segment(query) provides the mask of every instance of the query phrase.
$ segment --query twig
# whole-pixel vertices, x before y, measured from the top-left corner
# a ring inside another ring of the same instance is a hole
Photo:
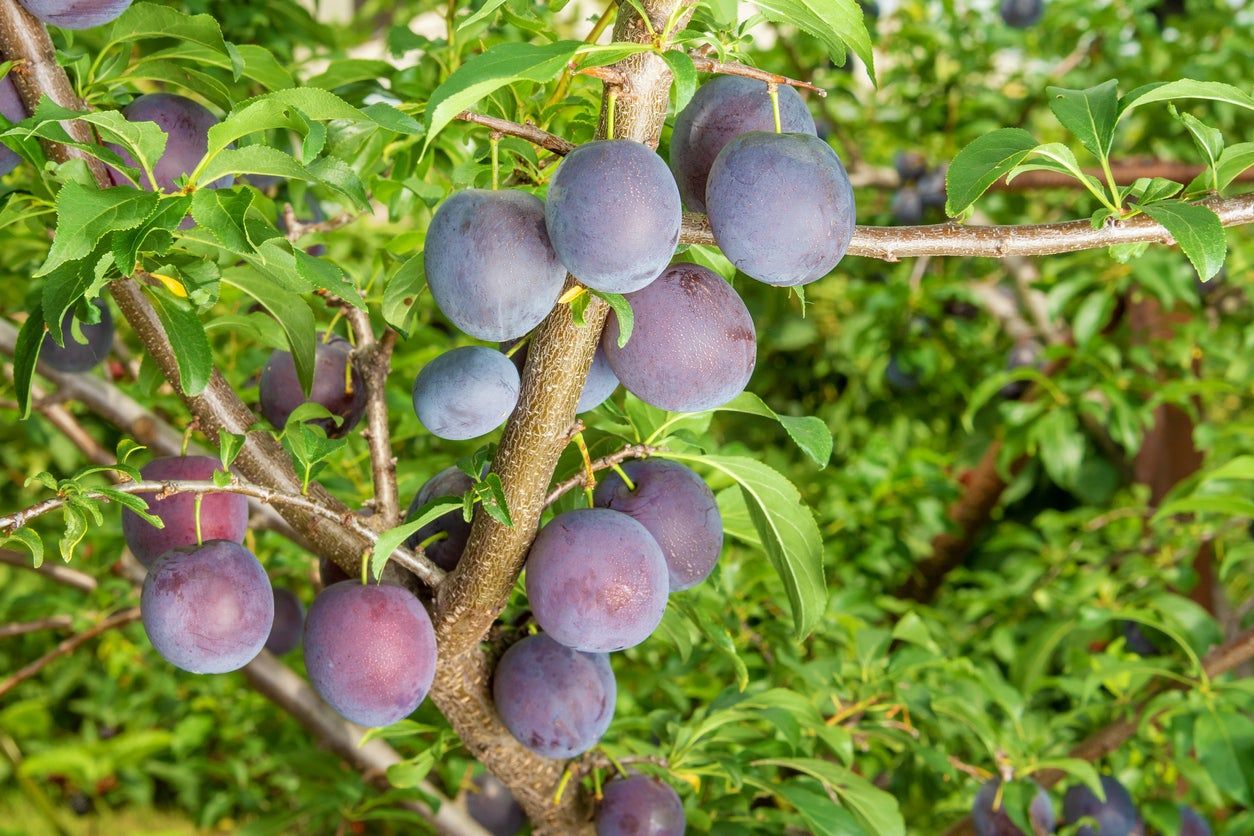
[[[85,573],[46,561],[38,567],[33,566],[29,555],[6,549],[0,549],[0,564],[3,564],[36,572],[57,583],[77,589],[83,592],[93,592],[99,584],[94,577]]]
[[[360,214],[346,212],[332,218],[319,221],[309,222],[302,221],[296,216],[295,211],[291,203],[285,203],[283,208],[284,224],[286,228],[286,240],[295,243],[308,234],[333,231],[348,225],[360,218]]]
[[[1187,185],[1207,169],[1201,165],[1153,159],[1111,160],[1111,172],[1117,185],[1127,186],[1139,179],[1159,177]],[[1044,189],[1083,189],[1083,185],[1067,173],[1042,170],[1026,172],[1008,182],[1003,178],[998,180],[990,187],[990,191],[1028,191]],[[864,165],[849,165],[849,180],[855,188],[898,189],[904,183],[894,168]],[[1242,172],[1234,179],[1234,183],[1254,183],[1254,167]],[[1104,179],[1106,173],[1098,167],[1084,168],[1084,173]]]
[[[367,425],[363,434],[368,443],[374,490],[374,513],[371,519],[372,527],[379,532],[397,526],[400,516],[395,459],[392,452],[386,387],[397,336],[395,330],[386,329],[381,339],[376,339],[368,312],[349,305],[345,309],[345,315],[354,333],[357,347],[353,354],[354,361],[366,390],[366,411]]]
[[[554,486],[545,499],[545,507],[550,506],[566,493],[575,488],[584,486],[589,478],[589,474],[610,468],[628,459],[645,458],[659,451],[659,447],[641,444],[629,444],[615,453],[592,460],[586,469],[581,469],[578,473]]]
[[[827,91],[809,82],[773,73],[739,63],[717,60],[695,51],[689,54],[698,72],[737,76],[758,80],[771,84],[780,84],[809,90],[822,97],[827,96]]]
[[[609,86],[624,89],[630,87],[630,80],[626,73],[613,66],[576,67],[573,63],[569,65],[573,74],[591,77],[600,80]]]
[[[529,123],[522,124],[472,111],[463,111],[458,115],[458,119],[487,127],[502,134],[517,137],[561,156],[568,154],[576,147],[574,143]]]
[[[141,610],[137,607],[133,607],[114,614],[88,629],[66,639],[45,655],[20,669],[0,683],[0,699],[20,684],[36,675],[53,661],[74,651],[82,645],[108,630],[124,626],[139,619]]]
[[[59,615],[33,621],[0,625],[0,639],[46,630],[62,630],[70,628],[73,624],[73,619],[67,615]]]

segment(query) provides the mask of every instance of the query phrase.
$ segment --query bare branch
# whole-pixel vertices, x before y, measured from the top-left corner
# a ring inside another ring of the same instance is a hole
[[[822,97],[827,96],[827,91],[809,82],[769,72],[753,67],[733,62],[725,62],[711,58],[699,52],[695,51],[689,54],[697,71],[699,72],[743,77],[758,80],[770,84],[785,85],[809,90]]]
[[[3,564],[36,572],[60,584],[74,588],[84,592],[92,592],[97,588],[98,584],[95,578],[85,573],[46,561],[36,568],[32,564],[32,560],[30,555],[6,549],[0,549],[0,564]]]
[[[12,623],[0,625],[0,639],[47,630],[62,630],[69,629],[73,624],[73,619],[67,615],[59,615],[33,621]]]
[[[472,111],[463,111],[456,117],[460,120],[482,125],[502,134],[516,137],[561,156],[566,155],[576,147],[574,143],[529,123],[521,124]]]
[[[591,461],[590,470],[595,473],[612,467],[629,459],[645,458],[658,452],[661,448],[652,445],[636,444],[630,444],[615,452]],[[550,506],[568,492],[573,489],[584,486],[587,481],[588,470],[581,469],[578,473],[553,487],[545,499],[545,507]]]
[[[86,630],[68,638],[48,653],[17,671],[0,683],[0,699],[20,684],[36,675],[55,660],[73,652],[79,647],[108,630],[124,626],[139,619],[140,611],[138,607],[133,607],[114,614]]]
[[[311,222],[305,222],[297,218],[292,204],[285,202],[283,210],[284,225],[286,229],[286,239],[290,242],[295,243],[305,236],[310,234],[333,231],[348,225],[360,218],[361,214],[346,212],[329,219]]]
[[[353,359],[366,389],[366,411],[367,425],[363,435],[368,442],[374,490],[374,512],[370,521],[374,530],[383,531],[396,526],[400,520],[400,516],[395,459],[392,450],[386,389],[397,334],[390,329],[386,330],[382,339],[376,339],[368,312],[346,304],[345,315],[354,333],[356,344]]]
[[[1206,170],[1205,166],[1180,162],[1154,159],[1111,160],[1111,171],[1116,184],[1123,186],[1130,185],[1139,179],[1159,177],[1186,185]],[[1026,172],[1008,182],[1003,178],[998,180],[990,187],[990,191],[1029,191],[1047,189],[1082,189],[1083,185],[1073,177],[1061,172],[1043,170]],[[850,180],[855,188],[895,189],[905,185],[894,168],[852,164],[849,169]],[[1243,172],[1234,179],[1234,183],[1254,183],[1254,167]],[[1105,173],[1097,167],[1083,169],[1086,174],[1105,180]]]

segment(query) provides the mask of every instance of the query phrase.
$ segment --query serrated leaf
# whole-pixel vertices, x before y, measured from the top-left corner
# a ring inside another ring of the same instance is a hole
[[[227,56],[227,48],[218,23],[212,16],[206,14],[188,15],[169,7],[150,3],[136,3],[110,24],[102,27],[101,34],[104,41],[102,52],[112,47],[134,41],[148,39],[176,39],[199,44],[220,55]]]
[[[169,338],[179,370],[180,387],[185,394],[195,396],[203,392],[213,371],[213,357],[205,332],[193,306],[187,300],[177,298],[164,289],[149,287],[145,290]]]
[[[1213,176],[1215,166],[1224,149],[1224,140],[1222,132],[1205,124],[1190,114],[1183,113],[1176,115],[1189,131]],[[1217,183],[1212,178],[1211,187],[1215,190],[1219,189]]]
[[[140,226],[126,230],[119,230],[113,233],[111,247],[115,262],[123,274],[130,276],[134,274],[141,251],[164,254],[172,243],[174,234],[190,211],[192,199],[188,194],[161,198],[156,208]]]
[[[690,56],[682,50],[670,50],[663,53],[663,57],[671,71],[673,79],[672,89],[676,111],[682,110],[692,98],[696,91],[697,81],[697,76],[694,64]]]
[[[448,513],[462,509],[462,500],[445,497],[439,497],[423,505],[409,521],[381,534],[372,549],[370,565],[373,577],[379,578],[391,555],[411,536],[423,527]]]
[[[1027,131],[1017,128],[1007,128],[994,131],[978,138],[966,146],[955,156],[948,169],[946,177],[947,191],[946,213],[952,217],[957,217],[999,179],[1017,166],[1039,145]]]
[[[833,447],[833,440],[831,432],[820,418],[812,416],[793,417],[779,415],[756,395],[750,392],[743,392],[731,401],[712,411],[728,411],[755,415],[777,421],[785,430],[796,445],[820,467],[825,467],[830,459]]]
[[[293,357],[302,390],[307,396],[312,384],[316,339],[314,318],[308,304],[297,295],[277,285],[272,279],[247,268],[233,268],[223,272],[222,281],[242,291],[259,303],[280,323],[287,337],[289,350]]]
[[[843,805],[876,836],[905,836],[905,824],[896,799],[850,769],[826,760],[803,758],[781,758],[755,761],[754,765],[772,765],[806,774],[821,782],[830,792],[834,793]]]
[[[328,291],[344,302],[362,311],[367,311],[366,303],[357,287],[349,281],[343,271],[336,264],[326,259],[312,256],[297,247],[293,252],[297,271],[312,287]]]
[[[1246,170],[1254,166],[1254,141],[1232,145],[1224,149],[1217,162],[1215,168],[1217,187],[1222,190],[1227,188],[1236,178]]]
[[[261,145],[250,145],[243,148],[224,150],[218,153],[199,175],[199,182],[213,183],[226,176],[245,175],[272,176],[295,180],[310,181],[315,179],[311,172],[290,154],[275,148]]]
[[[426,284],[423,253],[411,257],[400,265],[389,279],[385,288],[382,306],[382,314],[386,322],[403,336],[408,338],[407,325],[412,313],[414,304]]]
[[[35,275],[46,276],[58,267],[69,262],[85,258],[93,252],[107,236],[116,230],[132,229],[144,223],[157,207],[159,196],[152,192],[123,188],[99,190],[70,181],[62,187],[57,197],[57,232],[47,258]],[[46,313],[59,317],[65,313],[63,309]]]
[[[475,24],[492,16],[507,0],[487,0],[479,10],[456,25],[455,29],[458,33]]]
[[[588,293],[605,301],[611,308],[618,324],[619,334],[617,343],[619,348],[624,347],[628,341],[634,328],[634,312],[628,300],[622,294],[609,293],[588,289]]]
[[[32,404],[31,395],[34,374],[45,333],[45,325],[41,302],[36,302],[28,313],[28,317],[20,329],[16,340],[14,352],[14,383],[20,418],[25,419],[29,416]]]
[[[843,64],[847,48],[853,51],[865,65],[873,83],[876,79],[871,39],[865,24],[862,8],[855,0],[752,0],[766,18],[772,21],[792,24],[814,36],[822,43],[836,62]]]
[[[1172,200],[1143,205],[1142,211],[1167,229],[1193,266],[1202,281],[1206,281],[1216,275],[1223,265],[1227,252],[1226,236],[1221,222],[1214,212],[1203,206]]]
[[[1046,87],[1050,98],[1050,108],[1063,126],[1074,135],[1088,151],[1103,160],[1108,158],[1113,140],[1118,111],[1117,81],[1113,79],[1083,91],[1056,87]]]
[[[185,237],[196,238],[209,241],[237,255],[251,253],[254,249],[245,227],[245,217],[255,198],[254,192],[249,189],[201,189],[196,191],[192,197],[191,213],[199,229],[189,231]]]
[[[1153,83],[1137,88],[1125,96],[1120,102],[1121,110],[1117,119],[1121,121],[1135,109],[1146,104],[1179,99],[1202,99],[1223,102],[1254,111],[1254,98],[1236,86],[1220,82],[1208,82],[1189,79],[1182,79],[1175,82]]]

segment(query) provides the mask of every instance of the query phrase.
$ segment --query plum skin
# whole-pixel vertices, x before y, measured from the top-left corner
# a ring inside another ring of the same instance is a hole
[[[627,293],[641,288],[653,281],[670,260],[678,243],[682,211],[678,188],[666,163],[648,147],[634,140],[598,140],[579,146],[564,158],[552,179],[546,205],[546,223],[550,240],[559,260],[578,280],[592,289],[614,293]]]
[[[0,78],[0,114],[14,124],[27,118],[27,111],[10,74]],[[15,169],[22,159],[18,155],[6,146],[0,145],[0,178]]]
[[[474,778],[473,782],[477,790],[465,792],[465,801],[468,814],[487,831],[494,836],[513,836],[521,830],[526,822],[525,813],[504,783],[489,773],[482,773]]]
[[[655,778],[640,774],[636,774],[625,778],[616,778],[605,785],[602,801],[596,815],[596,836],[684,836],[686,818],[680,797],[671,786]]]
[[[74,312],[73,308],[66,312],[61,324],[64,346],[57,346],[50,333],[45,335],[38,359],[55,370],[67,373],[83,373],[97,366],[107,357],[112,346],[114,329],[111,312],[103,300],[95,300],[92,304],[100,310],[100,322],[93,324],[80,323],[80,329],[86,343],[77,342],[73,333]]]
[[[620,331],[616,313],[609,316],[601,344],[611,368],[628,391],[655,407],[678,412],[693,412],[719,407],[744,391],[756,364],[756,333],[752,317],[734,289],[718,275],[699,265],[683,263],[671,266],[645,289],[626,295],[634,314],[634,331],[625,346],[618,347]]]
[[[20,0],[21,4],[35,17],[44,23],[53,25],[66,29],[87,29],[111,22],[119,17],[130,7],[132,0]]]
[[[141,595],[141,611],[144,628],[156,651],[174,666],[192,673],[223,673],[241,668],[257,656],[269,637],[274,619],[274,599],[269,579],[254,555],[237,542],[213,539],[200,546],[186,546],[169,550],[156,561],[145,578]]]
[[[164,528],[157,528],[132,511],[123,509],[122,526],[125,541],[137,559],[151,569],[154,562],[164,553],[176,547],[189,546],[196,544],[195,513],[195,496],[183,492],[157,500],[152,493],[137,495],[146,500],[149,512],[163,521]],[[201,503],[201,535],[204,540],[224,540],[241,543],[247,530],[249,513],[247,498],[241,495],[223,492],[204,494]],[[176,456],[153,459],[139,471],[144,481],[209,481],[221,465],[217,459],[206,456]]]
[[[751,132],[736,137],[725,146],[711,167],[706,194],[707,213],[713,236],[726,257],[742,272],[760,281],[777,286],[804,285],[826,276],[844,256],[854,233],[855,205],[851,183],[837,155],[825,142],[810,134]]]
[[[661,548],[667,564],[671,592],[690,588],[708,577],[718,560],[723,544],[722,520],[713,492],[695,472],[681,464],[660,459],[625,462],[621,467],[635,486],[631,491],[618,473],[611,473],[595,488],[595,505],[628,514],[646,528]]]
[[[624,513],[598,508],[568,511],[552,519],[534,539],[526,564],[526,593],[537,623],[555,641],[583,652],[610,652],[632,647],[648,638],[662,619],[669,589],[666,563],[660,547],[645,527]]]
[[[129,122],[155,122],[168,136],[165,151],[155,165],[153,171],[157,187],[166,192],[175,190],[178,177],[190,174],[205,155],[208,147],[207,131],[218,123],[218,119],[207,109],[195,101],[178,95],[165,93],[151,93],[136,98],[121,112]],[[135,167],[136,163],[127,151],[119,146],[110,144],[111,148],[130,166]],[[131,185],[128,179],[119,171],[110,168],[110,175],[115,185]],[[206,188],[225,188],[233,184],[233,178],[228,175],[207,185]],[[140,188],[149,188],[153,184],[141,181]]]
[[[972,823],[977,836],[1018,836],[1024,832],[1015,824],[1006,811],[1005,807],[1006,799],[1002,798],[1002,804],[997,810],[993,810],[993,803],[1001,781],[995,778],[983,784],[977,794],[972,810]],[[1052,802],[1043,789],[1038,786],[1029,808],[1029,817],[1033,827],[1044,833],[1053,833],[1056,824]]]
[[[1063,806],[1063,820],[1068,823],[1074,823],[1087,816],[1099,823],[1101,836],[1145,836],[1145,826],[1130,795],[1120,782],[1108,775],[1101,775],[1100,780],[1107,800],[1103,803],[1087,786],[1079,784],[1071,786],[1064,795]],[[1076,836],[1097,836],[1098,831],[1086,825],[1077,829]]]
[[[321,427],[329,438],[340,438],[348,433],[359,423],[365,412],[366,393],[363,380],[352,360],[352,346],[341,337],[333,336],[328,339],[321,332],[316,339],[314,372],[309,401],[322,405],[333,415],[342,419],[339,423],[328,417],[313,419],[308,423]],[[259,387],[260,408],[264,417],[277,429],[283,429],[293,411],[307,401],[300,385],[292,355],[286,351],[274,351],[262,371]]]
[[[502,721],[519,743],[541,756],[556,759],[569,758],[591,749],[601,738],[612,720],[616,702],[616,681],[607,656],[599,653],[585,653],[563,646],[541,632],[523,639],[506,650],[497,664],[493,679],[493,699]]]
[[[427,283],[440,310],[462,331],[478,339],[498,341],[520,338],[541,323],[556,303],[565,282],[566,272],[549,242],[543,201],[526,192],[471,189],[457,192],[439,207],[427,231],[424,255]]]
[[[443,570],[450,571],[457,566],[470,535],[470,523],[465,520],[461,509],[456,509],[447,513],[421,527],[404,542],[407,547],[413,549],[425,540],[439,532],[444,532],[447,536],[428,545],[424,553]],[[472,487],[473,481],[457,467],[449,467],[436,474],[420,488],[408,509],[407,519],[413,519],[421,507],[436,498],[450,496],[461,496]]]
[[[300,600],[291,590],[280,587],[273,587],[274,605],[274,619],[271,631],[265,643],[265,649],[276,655],[285,655],[300,646],[303,631],[304,608]]]
[[[465,346],[447,351],[426,365],[415,378],[412,398],[415,411],[422,425],[435,436],[448,440],[467,440],[491,432],[505,422],[517,404],[520,386],[520,378],[514,364],[499,351],[481,346]]]
[[[1043,0],[1002,0],[1000,7],[1000,13],[1003,20],[1006,24],[1014,28],[1027,28],[1038,22],[1044,13],[1044,5]]]
[[[715,77],[701,86],[688,104],[676,117],[670,144],[670,164],[679,188],[683,205],[693,211],[704,212],[706,187],[710,169],[717,155],[730,140],[747,131],[774,131],[773,110],[766,83],[750,79],[727,75]],[[780,86],[778,96],[782,131],[817,135],[815,123],[800,94],[793,87]]]
[[[432,686],[436,662],[436,638],[428,612],[413,594],[398,586],[343,581],[326,588],[314,600],[305,619],[305,661],[311,683],[324,700],[344,718],[361,725],[372,727],[388,725],[406,717],[420,705]]]

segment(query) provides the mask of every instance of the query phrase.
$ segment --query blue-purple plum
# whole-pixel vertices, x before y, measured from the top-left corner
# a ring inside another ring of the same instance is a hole
[[[284,655],[296,649],[300,645],[304,624],[304,608],[300,600],[291,590],[276,586],[273,590],[274,604],[274,619],[271,631],[265,643],[265,649],[276,655]]]
[[[923,175],[919,180],[917,186],[924,207],[941,209],[945,206],[947,199],[947,185],[946,181],[947,171],[946,167],[939,167]]]
[[[1100,779],[1105,795],[1105,801],[1100,800],[1092,790],[1081,784],[1073,785],[1066,791],[1063,801],[1063,820],[1069,824],[1076,824],[1086,817],[1097,822],[1097,828],[1086,824],[1076,829],[1076,836],[1145,836],[1145,825],[1128,791],[1114,777],[1103,775]]]
[[[724,75],[715,77],[701,86],[688,104],[676,118],[670,144],[670,163],[685,207],[693,211],[705,211],[706,186],[711,166],[719,153],[730,140],[746,132],[774,130],[773,110],[766,83],[742,77]],[[794,87],[782,86],[777,89],[782,131],[816,134],[816,125],[802,97]]]
[[[288,351],[274,351],[262,371],[259,386],[259,398],[262,415],[275,427],[282,430],[293,411],[307,401],[320,404],[341,421],[328,417],[312,419],[308,422],[320,426],[331,439],[344,436],[358,424],[364,414],[366,398],[364,382],[354,365],[350,372],[352,345],[341,337],[319,334],[315,345],[315,364],[310,395],[307,400],[301,388],[293,358]]]
[[[1005,368],[1009,371],[1027,367],[1035,368],[1039,370],[1042,366],[1042,348],[1039,342],[1032,340],[1026,340],[1015,345],[1008,354]],[[1000,396],[1008,400],[1018,400],[1026,394],[1032,385],[1032,381],[1025,379],[1018,379],[1005,384],[999,391]]]
[[[50,333],[45,335],[38,359],[55,370],[68,373],[83,373],[99,365],[108,355],[113,342],[114,330],[111,312],[103,300],[96,300],[92,303],[100,310],[100,321],[94,324],[80,323],[79,327],[85,342],[78,342],[72,327],[75,319],[73,308],[66,312],[61,324],[64,346],[57,346]]]
[[[587,751],[598,743],[613,718],[616,701],[616,682],[606,654],[575,651],[542,634],[537,634],[523,639],[509,648],[498,661],[493,680],[493,699],[502,721],[519,743],[541,756],[556,759],[566,759]]]
[[[1000,13],[1003,20],[1006,24],[1014,28],[1028,28],[1038,22],[1044,13],[1044,0],[1002,0],[1000,7]]]
[[[166,193],[175,190],[178,179],[192,172],[207,152],[208,140],[207,133],[218,121],[214,114],[195,101],[175,94],[153,93],[141,96],[132,101],[122,112],[126,119],[132,123],[155,122],[168,136],[165,151],[154,167],[154,174],[158,188]],[[135,160],[124,148],[111,144],[111,148],[130,166],[136,166]],[[208,185],[207,188],[225,188],[232,184],[233,178],[228,175]],[[110,175],[116,185],[131,185],[121,172],[110,169]],[[146,181],[140,183],[140,188],[150,188],[152,184]]]
[[[602,800],[597,811],[595,824],[597,836],[683,836],[686,824],[685,813],[679,796],[671,786],[655,778],[640,774],[622,778],[616,778],[605,785]]]
[[[130,7],[132,0],[20,0],[21,4],[34,16],[44,23],[66,29],[85,29],[103,25],[117,19]]]
[[[900,180],[904,183],[915,181],[923,177],[927,172],[927,158],[919,151],[899,151],[894,155],[893,164]]]
[[[186,546],[170,550],[157,559],[146,576],[141,593],[141,611],[144,628],[156,651],[174,666],[192,673],[221,673],[240,669],[258,655],[270,634],[274,617],[274,598],[269,579],[256,557],[239,543],[213,539],[200,546]]]
[[[327,703],[346,719],[364,726],[386,726],[407,717],[420,705],[432,686],[436,663],[436,640],[432,623],[424,607],[412,593],[398,586],[343,581],[325,589],[314,599],[305,620],[305,662],[312,685]]]
[[[1025,833],[1011,818],[1006,809],[1007,799],[1003,797],[996,810],[993,805],[1001,782],[997,778],[985,783],[978,792],[972,810],[972,823],[977,836],[1034,836],[1053,833],[1056,825],[1053,806],[1049,796],[1038,786],[1027,811],[1028,819],[1032,827],[1031,834]]]
[[[450,571],[457,565],[464,550],[470,534],[470,523],[465,520],[461,508],[449,512],[420,528],[404,542],[407,547],[413,548],[438,533],[445,533],[444,537],[426,546],[425,554],[442,569]],[[472,487],[473,481],[457,467],[450,467],[441,471],[424,483],[415,496],[408,510],[408,516],[411,520],[425,504],[439,497],[461,497]]]
[[[417,416],[426,429],[438,437],[450,440],[466,440],[491,432],[503,424],[517,405],[520,387],[519,373],[511,360],[499,351],[481,346],[465,346],[448,351],[428,363],[418,374],[414,384],[412,399]]]
[[[550,186],[546,207],[546,223],[551,243],[561,263],[584,285],[604,292],[627,293],[644,287],[656,278],[670,260],[678,242],[682,209],[677,185],[667,165],[652,149],[636,141],[625,140],[597,140],[574,149],[560,164]]]
[[[843,257],[851,241],[855,224],[854,194],[847,174],[835,152],[823,141],[810,134],[754,132],[739,135],[724,147],[711,168],[706,194],[707,212],[714,238],[726,257],[742,272],[765,283],[778,286],[804,285],[826,276]]]
[[[904,186],[895,192],[891,204],[891,212],[895,223],[901,225],[916,225],[922,222],[924,209],[921,195],[914,186]]]
[[[737,292],[724,279],[702,266],[684,263],[672,266],[647,288],[627,295],[634,317],[634,329],[625,347],[618,347],[620,331],[616,314],[610,314],[601,343],[611,369],[630,392],[651,405],[671,411],[692,412],[720,407],[744,391],[756,364],[756,333],[752,318]]]
[[[661,621],[669,592],[667,566],[661,549],[647,529],[629,515],[599,508],[574,510],[559,514],[542,529],[533,543],[527,560],[525,585],[530,606],[538,624],[553,640],[577,650],[588,652],[611,652],[634,646],[646,640]]]
[[[561,294],[567,272],[553,250],[546,227],[544,202],[532,195],[521,191],[493,191],[474,189],[457,192],[439,207],[427,231],[424,256],[426,278],[436,304],[454,325],[474,338],[499,341],[519,338],[531,331],[547,316]]]
[[[526,822],[525,813],[504,783],[489,773],[483,773],[475,777],[473,782],[475,789],[467,792],[465,796],[467,812],[478,824],[492,836],[516,836],[522,829]]]
[[[354,579],[336,563],[324,557],[319,559],[318,572],[320,585],[324,589],[334,584],[347,580]]]
[[[0,114],[14,124],[25,119],[28,114],[15,85],[10,73],[0,79]],[[20,162],[20,157],[8,147],[0,145],[0,176],[8,175]]]
[[[596,487],[595,505],[627,514],[644,526],[661,548],[667,565],[671,592],[689,588],[705,579],[717,563],[723,543],[722,520],[713,492],[695,472],[681,464],[661,459],[629,461],[621,466],[635,487],[632,491],[617,473],[611,473]]]
[[[1180,828],[1178,836],[1212,836],[1212,830],[1208,822],[1193,809],[1186,805],[1181,805],[1179,809],[1180,819]]]
[[[122,513],[122,527],[125,541],[137,559],[149,569],[162,554],[177,547],[192,546],[197,543],[195,516],[195,496],[187,493],[178,493],[159,499],[147,493],[137,495],[148,503],[148,512],[163,521],[164,528],[157,528],[132,511],[124,509]],[[203,540],[222,540],[242,543],[247,529],[249,512],[247,499],[243,495],[228,493],[204,494],[201,503],[201,536]],[[221,468],[218,459],[206,456],[175,456],[153,459],[139,471],[144,481],[211,481],[214,472]]]

